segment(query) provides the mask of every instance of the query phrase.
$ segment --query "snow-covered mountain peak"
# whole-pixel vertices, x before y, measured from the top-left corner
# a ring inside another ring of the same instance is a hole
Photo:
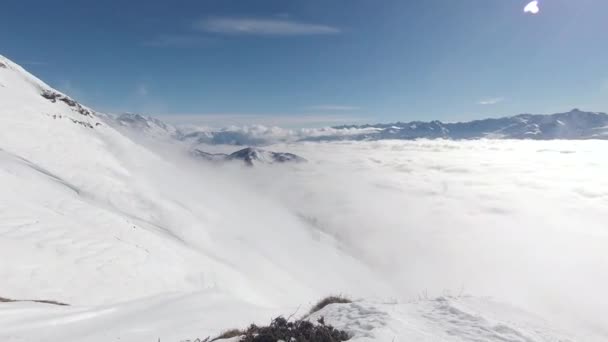
[[[121,126],[126,127],[136,132],[144,133],[155,136],[164,137],[177,137],[180,133],[177,128],[158,119],[140,114],[136,113],[124,113],[117,116],[114,120]]]
[[[91,128],[102,124],[95,117],[95,112],[89,108],[80,104],[75,100],[50,86],[7,58],[0,55],[0,97],[5,104],[4,108],[28,108],[55,119],[68,119],[74,123]],[[69,110],[65,112],[66,106]]]
[[[36,77],[31,74],[19,65],[13,62],[9,59],[1,55],[0,56],[0,80],[2,80],[2,87],[6,87],[12,84],[11,80],[19,80],[28,84],[39,93],[41,93],[46,90],[51,90],[52,88],[42,81]]]
[[[568,112],[570,113],[584,113],[583,111],[578,108],[573,108],[573,109]],[[594,112],[593,114],[595,114]]]
[[[270,152],[259,148],[248,147],[235,152],[229,155],[229,159],[237,159],[245,161],[248,164],[252,164],[255,162],[271,163],[274,162],[274,157],[273,159],[274,152]]]
[[[292,153],[268,151],[260,148],[248,147],[229,154],[217,153],[210,153],[197,149],[193,150],[192,155],[210,161],[229,161],[238,160],[243,161],[246,165],[251,166],[258,163],[267,164],[295,162],[295,163],[306,162],[306,159]]]
[[[407,123],[400,122],[394,123],[357,126],[345,126],[333,127],[339,130],[350,129],[373,128],[377,130],[367,133],[342,137],[333,135],[310,137],[303,140],[373,140],[396,139],[407,140],[423,138],[428,139],[456,139],[460,140],[489,138],[498,139],[527,139],[542,140],[565,139],[575,140],[592,139],[606,139],[608,135],[608,115],[604,113],[582,111],[576,108],[568,112],[552,114],[521,114],[509,117],[480,119],[466,122],[445,123],[436,120],[427,122],[416,121]]]

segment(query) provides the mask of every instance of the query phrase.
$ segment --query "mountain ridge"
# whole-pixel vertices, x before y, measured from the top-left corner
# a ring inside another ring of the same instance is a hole
[[[438,120],[383,123],[356,125],[344,125],[322,128],[283,129],[278,127],[252,126],[230,127],[218,129],[192,130],[185,132],[180,129],[150,116],[146,117],[138,114],[123,114],[115,119],[123,126],[127,126],[137,131],[152,133],[172,138],[193,146],[206,145],[263,146],[279,142],[318,141],[342,141],[439,139],[462,140],[492,139],[541,140],[571,140],[608,139],[608,114],[601,112],[591,112],[574,109],[567,112],[551,114],[524,114],[495,118],[488,118],[457,122],[443,122]]]
[[[486,138],[495,139],[527,139],[542,140],[565,139],[579,140],[586,139],[608,139],[608,114],[600,112],[586,112],[576,108],[568,112],[551,114],[524,114],[495,118],[488,118],[462,122],[446,123],[436,120],[426,122],[422,121],[400,122],[383,124],[350,125],[334,126],[335,129],[358,129],[369,128],[376,129],[376,132],[349,137],[354,140],[411,139],[424,138],[463,139],[461,140]],[[328,137],[318,137],[305,140],[336,140]]]
[[[232,161],[239,160],[244,162],[248,166],[252,166],[257,163],[269,164],[280,163],[302,163],[307,161],[306,159],[292,153],[267,151],[263,149],[251,147],[248,147],[229,154],[219,153],[209,153],[198,149],[194,149],[191,154],[196,157],[215,162],[222,161]]]

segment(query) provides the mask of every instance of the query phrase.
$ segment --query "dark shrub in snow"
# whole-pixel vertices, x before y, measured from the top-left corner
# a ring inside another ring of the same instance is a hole
[[[0,302],[35,302],[39,303],[56,305],[63,306],[68,306],[69,304],[64,303],[52,300],[38,300],[34,299],[18,300],[1,297],[0,298]]]
[[[314,305],[311,309],[309,313],[310,314],[317,312],[325,307],[330,304],[334,304],[339,303],[337,304],[353,303],[351,302],[353,301],[346,297],[341,295],[336,295],[338,296],[329,296],[327,297],[322,299]]]
[[[336,329],[330,325],[326,325],[322,317],[319,321],[317,325],[305,320],[290,322],[281,316],[272,321],[270,325],[266,327],[259,327],[255,325],[251,325],[244,333],[243,338],[239,341],[246,342],[275,342],[280,341],[303,342],[332,342],[345,341],[350,338],[346,332]]]
[[[227,339],[239,336],[243,336],[245,334],[243,331],[236,329],[232,329],[225,331],[222,333],[217,337],[211,340],[211,342],[214,341],[223,339]]]

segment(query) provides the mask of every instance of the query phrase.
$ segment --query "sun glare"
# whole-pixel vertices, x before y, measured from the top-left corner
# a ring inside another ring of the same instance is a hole
[[[524,11],[526,13],[535,14],[539,13],[540,10],[539,5],[539,1],[535,0],[536,1],[532,1],[525,6]]]

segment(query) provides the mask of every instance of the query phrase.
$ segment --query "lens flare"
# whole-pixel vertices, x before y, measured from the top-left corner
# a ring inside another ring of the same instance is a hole
[[[540,10],[539,5],[539,1],[535,0],[536,1],[532,1],[525,6],[524,11],[526,13],[535,14],[539,13]]]

